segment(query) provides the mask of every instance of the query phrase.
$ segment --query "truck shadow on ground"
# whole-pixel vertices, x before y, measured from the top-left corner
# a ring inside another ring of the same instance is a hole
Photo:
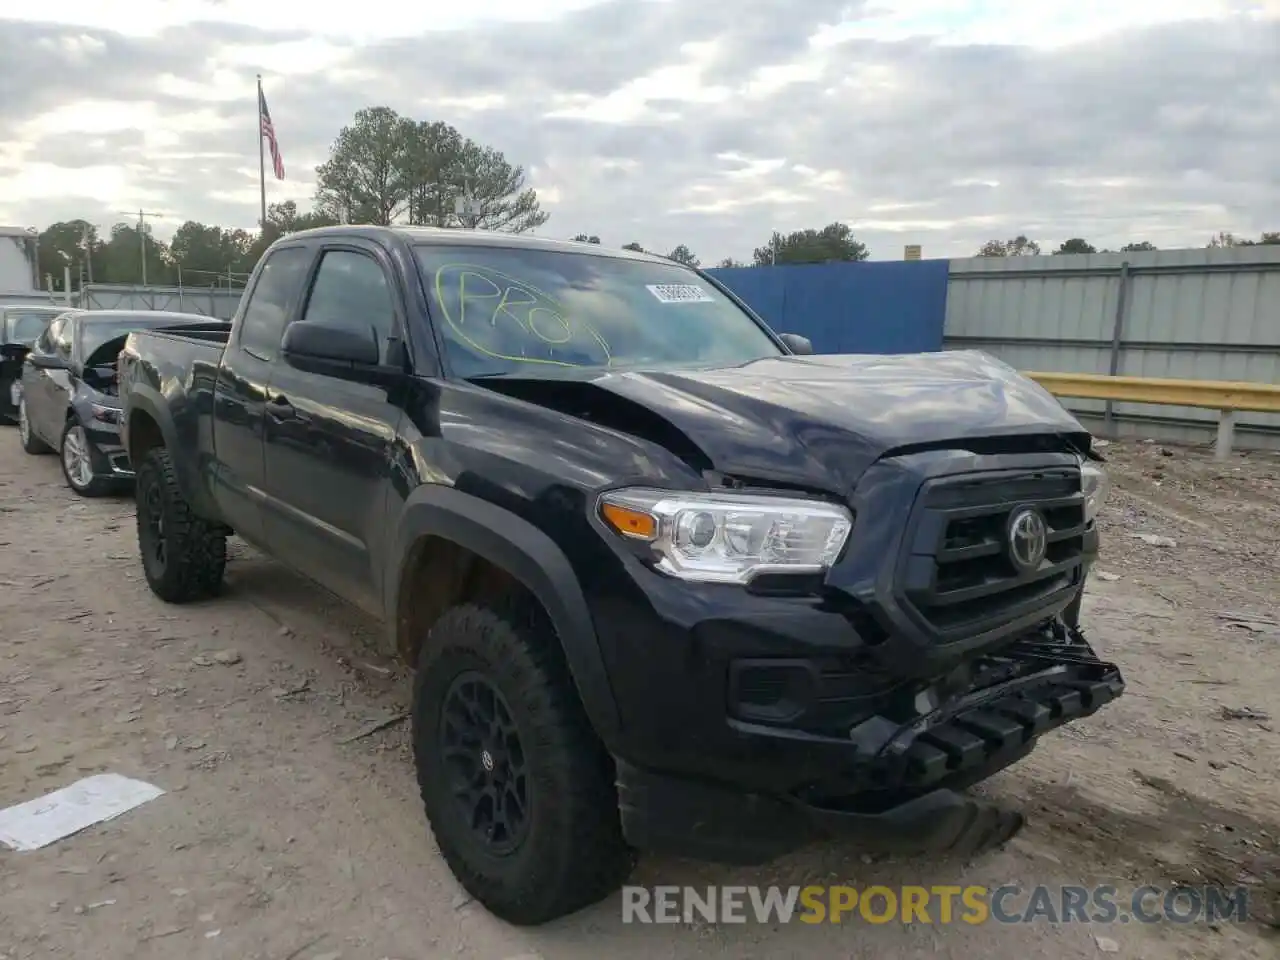
[[[1160,796],[1158,815],[1128,813],[1098,803],[1076,788],[1019,778],[1016,767],[979,788],[980,792],[1015,802],[1027,813],[1029,824],[1021,836],[1051,837],[1058,882],[1075,884],[1131,881],[1133,885],[1247,887],[1251,918],[1268,931],[1280,924],[1280,828],[1181,791],[1169,782],[1134,772],[1136,779]],[[873,858],[850,843],[819,844],[758,867],[734,867],[662,857],[642,857],[629,882],[636,885],[685,887],[850,885],[863,889],[874,884],[886,887],[1050,882],[1043,864],[1019,852],[1017,839],[1013,846],[973,861]],[[381,624],[283,566],[233,540],[226,595],[252,604],[289,629],[276,638],[281,656],[316,654],[315,644],[339,662],[373,661],[389,674],[375,694],[407,705],[410,673],[402,663],[385,655]],[[646,924],[623,925],[621,897],[616,894],[602,904],[527,934],[531,941],[554,955],[577,956],[573,947],[583,935],[607,933],[615,950],[644,944]],[[680,934],[739,949],[771,943],[780,925],[750,921],[737,927],[681,921]],[[941,927],[895,924],[874,927],[859,923],[859,944],[866,947],[868,938],[891,949],[938,950]],[[833,927],[792,924],[811,931],[798,937],[791,931],[788,950],[827,946],[815,931]],[[1021,926],[1028,939],[1045,935],[1044,929]],[[1019,940],[1020,934],[1006,926],[1001,938]]]
[[[1166,779],[1134,771],[1135,779],[1158,795],[1160,808],[1156,815],[1140,815],[1096,804],[1074,786],[1048,784],[1037,787],[1030,816],[1038,817],[1054,834],[1061,853],[1086,858],[1102,847],[1108,851],[1110,868],[1133,877],[1138,884],[1157,883],[1166,887],[1204,888],[1206,884],[1231,889],[1242,887],[1248,892],[1249,918],[1275,934],[1280,933],[1280,824],[1266,822],[1184,791]]]

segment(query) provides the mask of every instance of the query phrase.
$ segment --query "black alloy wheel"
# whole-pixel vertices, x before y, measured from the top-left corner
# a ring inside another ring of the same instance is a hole
[[[510,709],[500,690],[484,675],[473,671],[462,674],[454,681],[442,704],[439,730],[440,752],[458,812],[480,845],[492,856],[506,856],[518,848],[529,832],[530,783],[521,736]]]
[[[214,596],[221,590],[226,563],[226,530],[197,516],[183,497],[171,458],[164,448],[154,448],[145,454],[137,469],[135,484],[137,535],[140,555],[146,580],[153,593],[168,603],[185,603]]]
[[[163,579],[167,567],[168,557],[164,526],[164,506],[161,486],[154,474],[148,473],[146,484],[139,484],[137,501],[138,505],[137,516],[140,553],[149,578]]]
[[[465,890],[498,918],[520,925],[541,924],[569,914],[609,896],[623,883],[636,861],[622,834],[614,761],[590,725],[552,625],[539,606],[517,591],[481,604],[460,604],[440,614],[418,652],[412,711],[412,737],[418,780],[428,821],[444,859]]]

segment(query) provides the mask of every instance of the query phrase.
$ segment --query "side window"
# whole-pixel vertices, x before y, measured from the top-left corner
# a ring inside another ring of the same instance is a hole
[[[286,323],[290,306],[310,262],[310,251],[300,247],[287,247],[271,253],[262,268],[245,308],[238,336],[241,347],[260,359],[269,360],[276,356]]]
[[[371,256],[346,250],[333,250],[324,253],[311,290],[303,319],[322,325],[347,329],[374,340],[384,361],[394,326],[395,312],[391,287],[381,266]]]

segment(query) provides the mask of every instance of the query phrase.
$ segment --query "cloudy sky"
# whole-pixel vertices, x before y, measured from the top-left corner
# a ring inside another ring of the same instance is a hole
[[[268,181],[268,198],[308,205],[329,143],[358,108],[382,103],[417,119],[443,119],[525,166],[551,217],[543,235],[599,234],[608,245],[637,241],[660,252],[685,242],[706,261],[746,256],[771,233],[845,220],[880,259],[900,258],[905,243],[922,243],[927,256],[968,256],[986,239],[1027,233],[1047,248],[1076,235],[1105,247],[1145,238],[1162,247],[1202,245],[1219,229],[1250,235],[1280,228],[1280,0],[677,0],[362,0],[350,3],[280,0],[64,0],[39,17],[31,0],[0,0],[0,223],[39,226],[75,216],[110,225],[126,210],[146,208],[162,237],[186,219],[253,228],[259,211],[254,74],[261,71],[288,172],[285,182]]]

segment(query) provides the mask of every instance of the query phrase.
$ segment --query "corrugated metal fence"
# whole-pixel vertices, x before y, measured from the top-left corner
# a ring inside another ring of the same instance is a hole
[[[1020,369],[1175,378],[1280,382],[1280,245],[1237,248],[1009,258],[974,258],[951,261],[945,327],[946,347],[984,349]],[[1189,408],[1068,399],[1067,405],[1101,432],[1201,442],[1214,438],[1216,412]],[[1280,416],[1241,413],[1236,428],[1241,446],[1280,448]]]
[[[947,260],[913,262],[871,262],[712,269],[707,271],[750,305],[775,331],[800,334],[811,339],[817,352],[830,354],[865,353],[883,354],[934,351],[941,348],[948,289]]]

